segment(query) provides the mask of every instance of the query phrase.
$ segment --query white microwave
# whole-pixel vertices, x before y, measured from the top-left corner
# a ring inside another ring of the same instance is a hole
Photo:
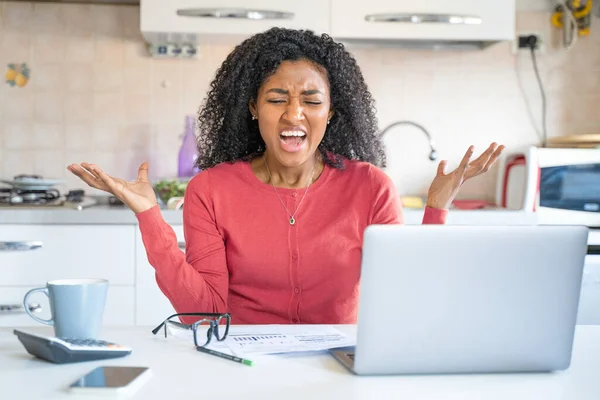
[[[600,149],[560,148],[546,148],[530,147],[522,151],[508,153],[501,159],[496,194],[496,204],[502,208],[535,212],[539,224],[574,224],[600,228]]]

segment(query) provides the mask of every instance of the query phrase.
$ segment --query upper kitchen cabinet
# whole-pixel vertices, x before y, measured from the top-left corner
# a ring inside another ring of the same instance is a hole
[[[236,42],[251,35],[268,29],[273,26],[311,29],[317,32],[328,32],[330,20],[330,5],[327,1],[317,0],[305,0],[301,2],[286,2],[271,0],[254,0],[250,2],[242,0],[141,0],[141,30],[146,40],[151,43],[198,44],[209,41],[227,41]]]
[[[347,0],[331,0],[331,35],[340,40],[346,39],[358,41],[393,41],[422,43],[454,43],[476,44],[482,46],[488,43],[504,40],[513,40],[515,33],[515,0],[486,1],[478,0],[430,0],[426,1],[392,0],[373,0],[369,1]]]

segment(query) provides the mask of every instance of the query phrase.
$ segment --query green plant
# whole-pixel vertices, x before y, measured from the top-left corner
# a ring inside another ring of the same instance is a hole
[[[157,182],[154,186],[155,191],[162,202],[166,204],[170,198],[175,197],[183,197],[188,184],[188,182],[182,182],[178,180],[162,180]]]

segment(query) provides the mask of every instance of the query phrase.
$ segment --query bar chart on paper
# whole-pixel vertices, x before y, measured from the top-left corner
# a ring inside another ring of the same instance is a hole
[[[296,348],[303,343],[293,336],[291,336],[280,334],[265,335],[257,334],[230,334],[228,339],[227,339],[230,349],[235,352],[241,352],[246,354],[251,353],[271,353],[286,352]]]
[[[331,327],[307,326],[292,326],[268,325],[266,326],[242,327],[238,329],[232,328],[225,342],[229,349],[235,353],[244,355],[255,354],[270,354],[311,351],[319,351],[331,348],[356,344],[354,340],[350,339],[339,331]]]
[[[241,357],[260,355],[320,351],[336,347],[352,346],[356,342],[354,338],[350,338],[333,327],[313,325],[256,325],[254,326],[232,326],[226,339],[222,342],[213,340],[208,347],[214,350]],[[189,343],[193,340],[191,331],[168,327],[173,335],[180,337]]]

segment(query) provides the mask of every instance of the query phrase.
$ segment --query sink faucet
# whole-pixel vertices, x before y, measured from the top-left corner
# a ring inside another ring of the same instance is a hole
[[[434,146],[434,142],[431,136],[427,130],[422,126],[414,122],[410,121],[403,120],[401,121],[397,121],[392,123],[382,130],[378,136],[383,137],[386,132],[390,129],[398,125],[402,125],[402,124],[415,126],[421,130],[428,138],[429,144],[431,150],[429,155],[429,159],[433,161],[437,159],[437,152]]]

